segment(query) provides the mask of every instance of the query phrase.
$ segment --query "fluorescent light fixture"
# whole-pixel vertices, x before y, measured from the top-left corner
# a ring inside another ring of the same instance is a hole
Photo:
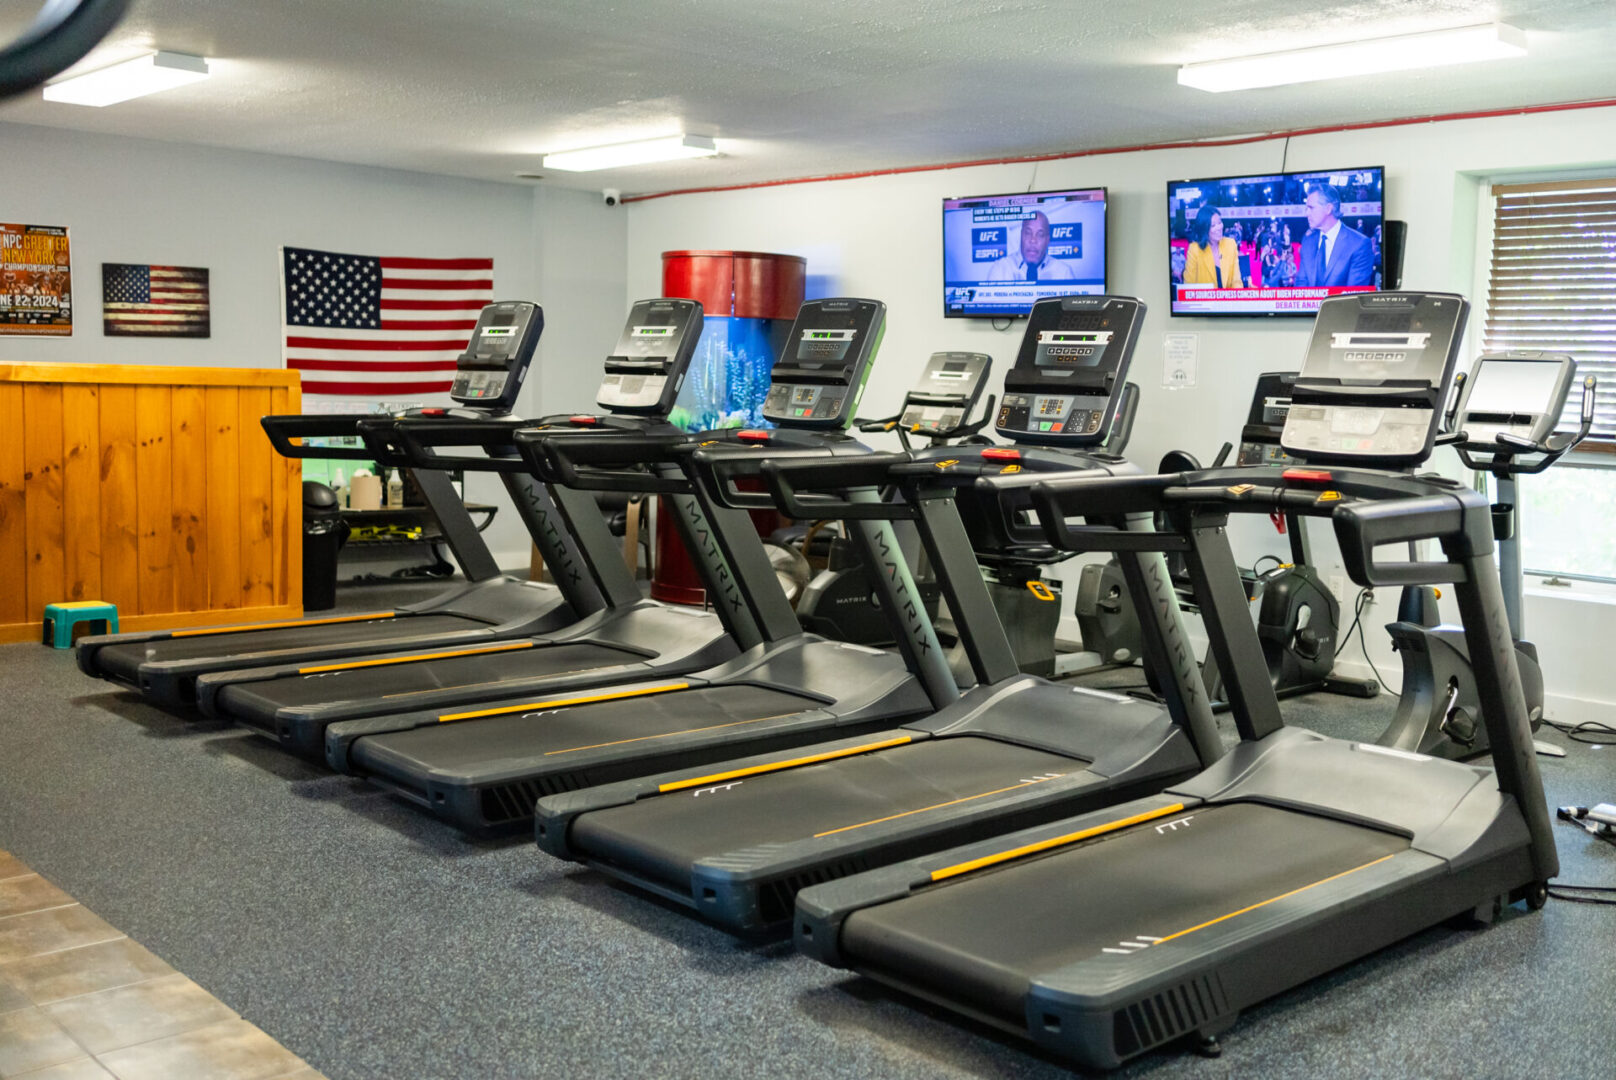
[[[208,78],[208,62],[202,57],[162,51],[151,54],[47,85],[43,91],[44,98],[50,101],[96,107],[102,107],[171,89]]]
[[[681,159],[714,156],[717,152],[713,138],[693,135],[676,135],[667,137],[547,154],[542,159],[542,168],[579,172],[615,168]]]
[[[1518,29],[1500,23],[1366,40],[1240,58],[1189,64],[1178,68],[1178,84],[1215,93],[1516,57],[1526,55],[1526,35]]]

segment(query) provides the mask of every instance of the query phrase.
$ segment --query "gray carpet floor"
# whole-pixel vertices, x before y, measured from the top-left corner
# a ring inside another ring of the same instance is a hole
[[[523,838],[472,842],[387,794],[297,759],[240,730],[168,714],[78,672],[69,653],[24,644],[0,648],[0,848],[7,848],[335,1080],[456,1077],[621,1076],[1055,1077],[1068,1071],[1013,1040],[795,955],[789,944],[745,944],[593,872],[547,858]],[[1539,915],[1514,910],[1487,931],[1434,929],[1249,1011],[1224,1038],[1225,1056],[1213,1061],[1173,1051],[1137,1062],[1117,1076],[1609,1077],[1616,1074],[1614,910],[1554,901]],[[1568,758],[1541,759],[1551,804],[1616,800],[1616,751],[1571,744]],[[1337,736],[1371,737],[1390,719],[1393,697],[1368,702],[1318,695],[1285,702],[1287,720]],[[1616,849],[1562,824],[1557,829],[1565,882],[1616,884]],[[345,589],[343,602],[358,609],[409,602],[437,586]],[[1137,671],[1097,676],[1099,684],[1138,681]]]

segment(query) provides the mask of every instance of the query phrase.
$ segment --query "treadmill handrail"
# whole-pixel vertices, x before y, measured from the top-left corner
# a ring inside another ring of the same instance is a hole
[[[490,419],[484,420],[458,420],[408,419],[397,421],[393,428],[401,451],[413,467],[443,470],[525,473],[530,470],[516,452],[511,435],[530,422],[513,418]],[[445,454],[435,450],[439,446],[479,447],[485,452],[481,455]]]
[[[369,447],[331,447],[292,443],[291,439],[324,438],[361,438],[360,421],[380,418],[350,414],[286,414],[262,416],[260,423],[278,454],[288,458],[377,461],[377,453]]]
[[[357,430],[372,458],[379,465],[398,467],[412,467],[401,443],[396,439],[396,428],[399,418],[370,416],[361,418],[356,426]]]
[[[515,443],[523,458],[541,478],[548,475],[566,486],[586,490],[660,494],[690,494],[694,487],[687,479],[651,472],[647,466],[677,460],[675,452],[691,443],[689,434],[677,431],[664,433],[542,431],[528,427],[515,433]]]
[[[909,453],[889,452],[813,462],[772,459],[762,462],[761,476],[775,504],[789,517],[804,519],[834,518],[899,520],[914,518],[914,510],[909,504],[895,500],[879,503],[855,501],[846,497],[847,492],[857,489],[881,489],[891,483],[894,470],[912,461]]]
[[[784,509],[771,488],[761,492],[739,489],[735,482],[740,479],[766,477],[766,469],[794,462],[816,471],[829,468],[841,460],[864,461],[870,454],[846,459],[833,458],[831,447],[812,447],[771,449],[765,446],[753,447],[721,443],[697,448],[691,455],[692,467],[699,481],[719,504],[734,509]],[[865,513],[829,514],[814,511],[798,514],[787,511],[788,516],[814,518],[833,516],[870,519],[884,518],[890,515]],[[865,504],[848,503],[849,507]]]
[[[1110,525],[1074,525],[1070,519],[1203,506],[1236,513],[1267,513],[1275,509],[1332,520],[1347,573],[1360,586],[1459,583],[1466,579],[1460,559],[1471,557],[1492,543],[1490,510],[1484,496],[1440,478],[1420,479],[1366,471],[1334,470],[1326,488],[1289,486],[1284,467],[1243,467],[1224,470],[1117,478],[1051,477],[1033,484],[1032,502],[1051,544],[1069,551],[1144,550],[1182,550],[1186,539],[1174,533],[1150,532],[1124,534]],[[1377,546],[1426,539],[1440,540],[1447,559],[1440,561],[1381,563],[1373,557]]]

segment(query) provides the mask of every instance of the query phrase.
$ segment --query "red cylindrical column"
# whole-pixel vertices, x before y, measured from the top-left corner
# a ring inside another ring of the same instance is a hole
[[[728,333],[730,319],[793,320],[805,297],[806,260],[799,256],[757,252],[684,250],[663,252],[663,296],[693,299],[702,303],[709,333]],[[663,602],[703,605],[705,592],[672,522],[672,507],[663,499],[655,535],[655,570],[652,583],[652,597]],[[767,535],[779,526],[779,515],[768,511],[751,512],[760,535]]]

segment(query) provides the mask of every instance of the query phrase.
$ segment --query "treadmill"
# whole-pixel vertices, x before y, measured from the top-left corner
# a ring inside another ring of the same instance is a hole
[[[562,592],[571,592],[587,574],[597,585],[605,605],[570,626],[546,634],[461,649],[416,650],[328,662],[280,665],[206,675],[198,681],[197,702],[204,713],[233,720],[275,738],[294,751],[324,760],[325,730],[332,722],[453,706],[511,694],[550,695],[644,678],[676,675],[709,667],[735,657],[739,646],[720,615],[643,598],[591,495],[557,484],[548,472],[537,475],[512,447],[513,432],[531,422],[490,419],[453,424],[403,420],[393,430],[407,457],[418,465],[519,473],[544,482],[561,520],[547,523],[550,533],[561,529],[574,537],[580,564],[548,563]],[[581,432],[687,437],[667,422],[702,329],[702,308],[694,300],[660,299],[635,302],[606,367],[596,401],[607,413],[548,417],[533,426],[561,438]],[[677,525],[705,580],[716,579],[729,571],[698,543],[690,494],[672,494]],[[480,456],[443,454],[437,446],[486,447]]]
[[[981,476],[1130,475],[1138,471],[1120,458],[1089,452],[1106,443],[1144,313],[1143,302],[1118,296],[1040,300],[1032,309],[1016,364],[1007,374],[997,430],[1012,446],[955,445],[817,463],[776,461],[763,469],[782,509],[791,517],[876,515],[915,522],[978,683],[935,714],[875,733],[548,796],[537,803],[536,839],[543,850],[596,868],[689,907],[732,932],[753,933],[786,928],[797,889],[892,862],[1153,793],[1210,765],[1222,752],[1207,698],[1194,679],[1173,682],[1169,710],[1129,697],[1022,674],[982,576],[978,555],[1058,558],[1036,526],[1029,536],[1014,525],[1017,488],[978,506],[968,499],[964,518],[954,495]],[[1141,634],[1156,670],[1171,670],[1170,649],[1187,638],[1159,553],[1127,553],[1121,557],[1123,576],[1151,600],[1138,609],[1161,614]],[[900,640],[925,608],[881,595],[879,604]],[[848,499],[847,493],[895,487],[901,497],[882,502]]]
[[[1155,796],[803,890],[798,897],[794,932],[799,949],[1021,1036],[1080,1065],[1105,1069],[1175,1041],[1195,1041],[1209,1054],[1241,1009],[1454,916],[1489,921],[1504,903],[1541,907],[1558,865],[1495,567],[1489,507],[1483,497],[1456,481],[1369,469],[1416,464],[1429,456],[1469,305],[1457,295],[1391,292],[1333,297],[1322,302],[1283,438],[1285,450],[1307,463],[1113,479],[1050,479],[1035,487],[1035,503],[1053,541],[1071,550],[1105,550],[1143,542],[1185,553],[1229,692],[1241,742],[1208,770]],[[1493,770],[1284,727],[1224,528],[1230,514],[1277,511],[1331,519],[1349,575],[1362,586],[1443,583],[1453,586],[1466,629],[1492,743]],[[1101,513],[1167,512],[1173,526],[1143,537],[1096,523]],[[1440,560],[1382,562],[1375,549],[1422,538],[1440,542]]]
[[[709,523],[703,540],[721,549],[735,577],[712,591],[719,609],[748,613],[762,637],[730,662],[695,673],[552,696],[508,695],[460,707],[331,724],[327,731],[328,762],[339,771],[364,776],[470,832],[526,825],[540,795],[888,727],[893,720],[933,711],[959,695],[935,637],[901,642],[898,654],[819,637],[802,631],[747,514],[729,504],[736,483],[756,473],[764,456],[782,453],[819,459],[870,452],[846,434],[882,335],[885,306],[865,299],[812,300],[801,307],[772,375],[763,415],[779,426],[771,430],[732,429],[682,436],[678,442],[653,437],[517,434],[525,454],[545,453],[570,480],[608,485],[610,476],[637,490],[659,491],[660,479],[639,464],[670,454],[697,484],[697,502]],[[873,566],[897,546],[889,523],[861,520],[851,531],[863,557]],[[903,566],[895,588],[914,596],[915,585]]]
[[[197,678],[203,674],[260,665],[325,660],[400,649],[468,645],[544,632],[574,621],[578,616],[555,587],[502,574],[445,472],[413,468],[412,474],[466,580],[430,601],[397,609],[279,622],[91,636],[79,640],[76,656],[81,671],[139,689],[147,698],[172,707],[193,703]],[[543,310],[534,303],[507,301],[485,306],[458,362],[449,395],[460,407],[416,409],[404,415],[446,420],[503,416],[513,408],[543,329]],[[312,446],[292,439],[364,437],[391,426],[392,418],[333,415],[265,416],[261,423],[278,452],[287,457],[327,458],[399,464],[382,448]],[[548,496],[506,478],[519,509],[534,500],[547,504]]]

